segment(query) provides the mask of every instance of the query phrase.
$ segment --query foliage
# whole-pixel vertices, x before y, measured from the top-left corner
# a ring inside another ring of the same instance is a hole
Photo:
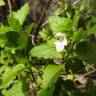
[[[60,71],[64,69],[62,65],[48,65],[45,69],[44,71],[42,84],[41,87],[42,88],[47,89],[51,87],[49,86],[55,85],[53,84],[57,81],[58,77],[59,73],[60,75]]]
[[[38,24],[38,22],[33,22],[28,22],[28,18],[31,21],[28,17],[29,16],[30,8],[29,4],[27,2],[19,8],[16,9],[9,14],[6,15],[7,20],[4,20],[7,22],[0,22],[0,96],[78,96],[91,96],[96,96],[96,91],[95,93],[96,87],[96,77],[92,78],[91,79],[92,75],[96,70],[96,18],[92,12],[96,11],[96,7],[94,4],[95,0],[89,1],[91,0],[84,0],[80,2],[78,0],[78,5],[76,1],[72,3],[71,0],[68,0],[71,2],[62,2],[61,4],[60,0],[59,0],[60,4],[59,8],[56,9],[52,16],[48,16],[50,17],[44,19],[44,22]],[[0,6],[9,6],[2,0],[0,0]],[[63,47],[63,50],[58,52],[57,47],[62,49]],[[33,41],[37,41],[34,44]],[[62,42],[67,44],[62,44]],[[66,42],[62,41],[66,40]],[[56,42],[58,43],[56,46]],[[14,9],[13,7],[11,6]]]
[[[0,6],[4,6],[5,4],[4,0],[0,0]]]
[[[8,96],[12,95],[13,96],[18,96],[16,95],[20,96],[24,96],[27,95],[28,87],[27,89],[26,81],[25,83],[22,79],[22,81],[18,81],[12,86],[13,87],[8,90],[3,90],[3,92],[2,92],[4,96]],[[23,88],[23,86],[24,86],[24,87]]]
[[[50,27],[53,32],[59,32],[60,31],[61,32],[66,31],[70,31],[72,28],[72,21],[68,18],[63,18],[58,16],[54,16],[49,18]]]
[[[31,50],[30,55],[33,57],[43,58],[48,59],[52,59],[58,57],[60,57],[58,58],[62,57],[62,54],[58,53],[55,48],[55,47],[52,43],[50,44],[44,44],[37,46],[36,46]],[[41,54],[41,52],[42,52],[42,53]]]
[[[58,80],[58,76],[60,76],[60,72],[62,71],[64,67],[61,65],[50,65],[46,66],[46,67],[44,71],[42,83],[41,88],[43,89],[40,89],[37,95],[40,96],[45,96],[47,93],[47,96],[50,96],[48,95],[53,96],[52,94],[53,94],[55,86],[56,81]]]

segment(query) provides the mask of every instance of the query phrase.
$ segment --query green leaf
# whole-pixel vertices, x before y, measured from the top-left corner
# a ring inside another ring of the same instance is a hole
[[[85,35],[86,37],[86,31],[85,33],[81,27],[78,31],[73,33],[73,42],[80,42],[83,38],[84,40]]]
[[[19,53],[15,55],[15,58],[18,64],[26,64],[24,65],[28,64],[28,60],[27,56],[24,55],[24,53]]]
[[[0,53],[0,63],[6,65],[14,63],[13,62],[13,57],[10,51],[13,49],[9,48],[5,47],[4,49],[6,50],[2,50]]]
[[[54,93],[55,86],[54,85],[48,89],[41,89],[37,92],[37,96],[53,96],[53,91]]]
[[[31,24],[23,31],[25,32],[20,32],[20,36],[18,40],[18,46],[19,50],[23,50],[22,49],[27,47],[28,46],[28,42],[30,37],[29,38],[30,34],[30,33],[33,27],[33,24]]]
[[[77,29],[78,22],[79,18],[79,14],[77,13],[76,13],[73,19],[73,28],[76,29]]]
[[[60,52],[58,53],[55,48],[54,44],[49,44],[51,45],[46,44],[42,44],[38,46],[35,46],[35,47],[31,49],[30,56],[32,57],[43,58],[48,59],[52,59],[56,57],[60,57],[61,59],[62,55]]]
[[[51,86],[55,84],[58,79],[59,76],[61,72],[64,68],[64,65],[48,65],[45,69],[44,71],[42,84],[41,87],[41,88],[46,89],[50,88]]]
[[[15,32],[9,32],[5,35],[7,35],[7,41],[8,39],[6,46],[9,47],[17,47],[18,46],[17,41],[19,37],[19,33]]]
[[[77,73],[77,74],[82,70],[84,69],[84,64],[83,66],[82,60],[79,60],[81,59],[76,56],[72,56],[74,57],[69,58],[67,64],[65,66],[67,71],[68,71],[75,74]],[[76,67],[74,67],[75,65]],[[78,65],[79,66],[77,66],[77,65]]]
[[[0,34],[4,34],[10,31],[14,31],[13,30],[11,27],[1,26],[0,26]]]
[[[57,16],[54,16],[50,17],[48,21],[49,21],[50,27],[53,32],[58,32],[71,31],[72,29],[72,23],[71,19],[67,18],[65,18]]]
[[[13,18],[16,18],[19,22],[21,26],[24,22],[29,11],[29,6],[27,2],[25,5],[21,7],[21,9],[16,12],[13,13]]]
[[[21,26],[19,21],[16,17],[15,19],[12,15],[10,16],[8,16],[8,22],[11,28],[12,27],[14,30],[15,31],[17,32],[20,31]]]
[[[86,60],[90,62],[96,62],[96,44],[94,44],[90,42],[82,41],[84,42],[79,42],[81,43],[77,44],[76,48],[76,52],[79,57],[84,60]]]
[[[5,4],[4,0],[0,0],[0,6],[4,6]]]
[[[2,77],[2,82],[1,86],[5,88],[9,86],[12,82],[14,78],[19,74],[17,73],[24,71],[25,67],[24,64],[19,64],[17,65],[12,69],[13,68],[11,68],[5,71]]]
[[[18,81],[14,84],[13,85],[13,86],[7,90],[3,90],[2,92],[3,96],[27,96],[27,93],[29,89],[26,83],[27,82],[22,81]]]
[[[94,26],[90,28],[87,32],[87,34],[92,34],[96,35],[96,26]]]
[[[25,28],[24,33],[28,36],[29,36],[31,32],[34,25],[33,26],[33,22],[32,24],[28,25],[26,29]]]
[[[20,35],[20,38],[18,40],[19,47],[18,45],[19,50],[23,50],[22,49],[27,47],[28,39],[28,37],[23,31]]]
[[[5,44],[6,44],[8,39],[6,34],[0,34],[0,47],[3,47],[4,49]]]
[[[19,50],[23,50],[22,49],[27,47],[30,35],[30,33],[33,27],[33,24],[31,24],[23,31],[25,32],[21,32],[20,35],[19,40],[18,38],[18,43],[19,45],[18,46]]]
[[[0,76],[2,73],[3,72],[10,68],[11,67],[5,65],[1,67],[0,70]]]

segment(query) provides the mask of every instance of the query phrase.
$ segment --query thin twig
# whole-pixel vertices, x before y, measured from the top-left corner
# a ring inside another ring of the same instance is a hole
[[[75,5],[82,0],[78,0],[74,2],[73,1],[73,5]]]
[[[9,10],[10,16],[12,12],[12,10],[11,2],[12,1],[8,0],[8,4]]]
[[[34,83],[36,84],[36,80],[33,72],[32,71],[31,66],[30,64],[29,69],[30,72]]]
[[[94,70],[93,70],[84,74],[83,77],[85,77],[89,75],[90,74],[94,73],[96,70],[96,69]]]

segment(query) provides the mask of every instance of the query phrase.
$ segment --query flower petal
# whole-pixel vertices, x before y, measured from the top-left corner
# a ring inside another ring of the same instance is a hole
[[[64,48],[67,44],[67,39],[65,38],[61,41],[57,40],[55,43],[56,48],[57,52],[62,52]]]

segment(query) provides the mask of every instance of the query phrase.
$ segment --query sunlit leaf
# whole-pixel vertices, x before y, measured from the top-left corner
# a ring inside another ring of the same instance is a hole
[[[4,0],[0,0],[0,6],[4,6],[5,4]]]
[[[41,88],[42,88],[46,89],[51,87],[51,86],[55,84],[58,79],[59,76],[62,70],[64,69],[64,65],[48,65],[45,69],[44,71],[42,84]]]
[[[4,34],[8,32],[12,31],[14,30],[10,27],[2,26],[0,26],[0,34]]]
[[[24,71],[25,66],[23,65],[25,64],[19,64],[17,65],[12,69],[13,68],[11,68],[5,71],[2,77],[2,82],[1,86],[5,88],[6,87],[7,87],[11,84],[13,80],[17,75],[18,73]]]
[[[25,5],[21,7],[21,9],[16,12],[13,13],[13,18],[16,18],[19,22],[21,26],[24,22],[29,11],[29,5],[26,3]]]
[[[41,89],[37,92],[37,96],[53,96],[53,94],[55,87],[56,86],[52,85],[53,86],[48,89]]]
[[[50,58],[51,59],[57,57],[62,57],[62,54],[57,52],[53,43],[53,46],[52,44],[48,45],[46,44],[42,44],[38,46],[36,46],[33,48],[32,49],[30,53],[31,58],[32,57],[43,58],[47,59]]]
[[[63,18],[58,16],[54,16],[50,17],[48,21],[49,21],[50,27],[53,32],[58,32],[71,31],[72,29],[72,23],[71,19],[67,18]]]
[[[28,91],[29,90],[27,85],[26,82],[22,81],[18,81],[14,84],[13,85],[10,89],[6,90],[3,90],[2,92],[3,96],[26,96]]]

